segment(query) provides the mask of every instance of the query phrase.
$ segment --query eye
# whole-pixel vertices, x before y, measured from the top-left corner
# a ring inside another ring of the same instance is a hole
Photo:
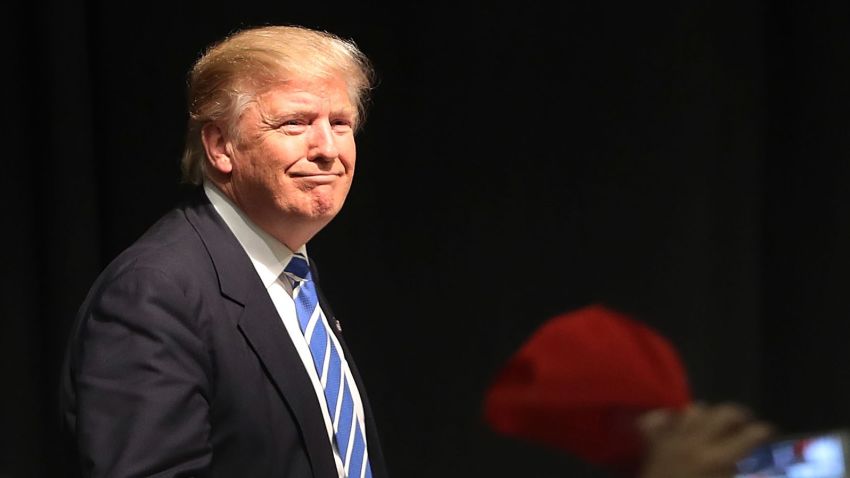
[[[301,133],[305,131],[308,125],[304,119],[296,118],[292,118],[280,122],[278,128],[282,130],[287,134],[297,134]]]
[[[344,133],[352,130],[353,122],[349,119],[342,118],[336,119],[331,121],[331,125],[334,131]]]

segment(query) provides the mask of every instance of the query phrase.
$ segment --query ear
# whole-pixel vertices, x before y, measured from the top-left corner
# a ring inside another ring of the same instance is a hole
[[[223,174],[228,174],[232,171],[233,167],[232,149],[228,147],[229,143],[227,138],[221,126],[213,122],[203,125],[201,132],[201,137],[204,147],[208,164],[216,171]]]

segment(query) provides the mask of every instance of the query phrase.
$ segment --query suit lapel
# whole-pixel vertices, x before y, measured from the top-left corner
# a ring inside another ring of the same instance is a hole
[[[301,365],[302,361],[287,332],[251,261],[232,233],[202,192],[196,202],[186,209],[187,218],[195,228],[205,245],[211,258],[218,276],[221,293],[233,303],[231,310],[236,314],[238,327],[267,371],[269,377],[297,420],[316,476],[335,476],[337,472],[332,449],[325,430],[323,416],[315,396],[313,385],[308,375]]]

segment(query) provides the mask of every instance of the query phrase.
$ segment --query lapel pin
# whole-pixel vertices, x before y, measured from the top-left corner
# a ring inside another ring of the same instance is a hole
[[[334,321],[336,330],[341,333],[342,331],[342,329],[341,324],[339,320],[335,318]]]

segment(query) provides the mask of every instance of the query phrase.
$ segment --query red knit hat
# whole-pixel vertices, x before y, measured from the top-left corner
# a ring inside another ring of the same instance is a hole
[[[542,325],[509,360],[487,392],[485,398],[485,420],[496,431],[505,435],[554,447],[591,463],[627,473],[634,472],[640,461],[642,442],[635,426],[635,418],[644,412],[658,408],[682,408],[692,400],[684,367],[674,347],[663,337],[649,327],[601,305],[592,305],[551,319]]]

